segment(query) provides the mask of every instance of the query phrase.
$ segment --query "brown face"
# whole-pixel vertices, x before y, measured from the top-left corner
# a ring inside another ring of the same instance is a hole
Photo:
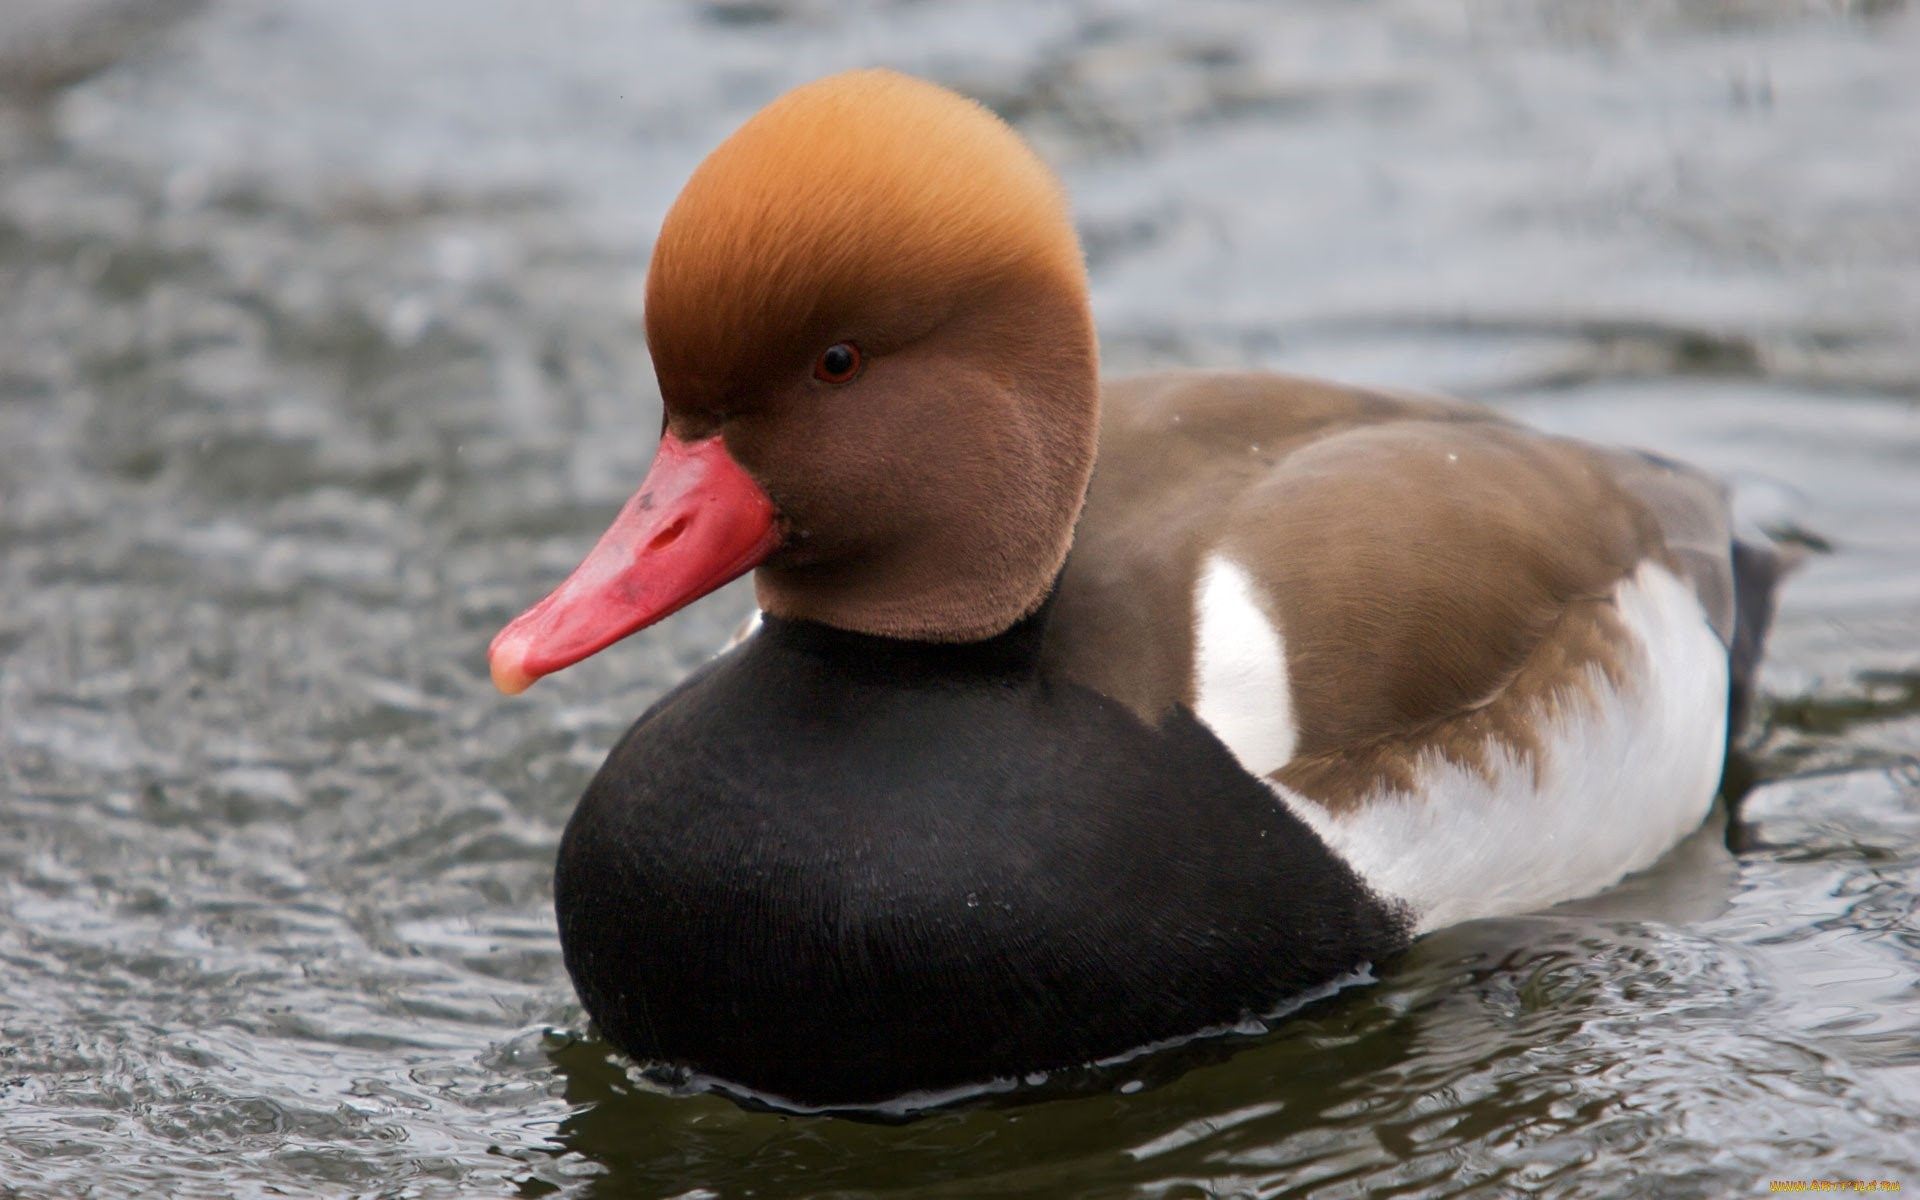
[[[788,568],[820,566],[885,540],[904,514],[888,510],[905,462],[928,468],[936,428],[952,425],[957,412],[1005,407],[988,394],[969,406],[954,402],[974,381],[941,378],[942,342],[955,336],[964,321],[951,302],[897,295],[821,297],[799,312],[796,305],[742,320],[732,348],[682,333],[665,316],[650,321],[650,339],[665,401],[667,431],[689,443],[720,435],[730,454],[760,482],[777,505],[786,538],[772,560]],[[661,301],[649,313],[664,313],[670,306]]]
[[[1084,308],[1059,295],[1037,305],[1032,281],[1011,281],[931,320],[847,319],[816,335],[807,358],[795,353],[724,409],[669,410],[669,428],[687,438],[718,432],[734,458],[773,498],[787,536],[756,576],[762,606],[772,613],[869,632],[938,640],[967,640],[997,633],[1039,604],[1059,567],[1090,469],[1093,408],[1090,391],[1072,382],[1094,371]],[[849,375],[834,370],[857,356]]]
[[[788,362],[757,395],[715,421],[706,414],[669,413],[669,428],[689,431],[708,426],[723,437],[731,454],[769,492],[779,512],[787,536],[767,565],[789,571],[817,570],[884,554],[909,540],[914,527],[942,523],[944,502],[977,490],[978,473],[949,480],[954,462],[994,457],[990,446],[1006,418],[1007,398],[985,381],[959,370],[926,337],[896,345],[866,323],[849,321],[842,335],[821,340],[813,362]],[[972,444],[962,450],[955,437]]]
[[[565,587],[495,639],[496,678],[518,685],[566,663],[538,649],[559,608],[587,611],[585,622],[626,635],[757,564],[760,605],[770,613],[875,634],[952,642],[994,635],[1039,606],[1063,561],[1091,468],[1097,421],[1096,352],[1077,243],[1054,179],[1011,130],[975,104],[931,85],[886,72],[854,72],[798,89],[761,112],[702,163],[668,216],[655,249],[647,296],[647,336],[668,413],[662,463],[608,538]],[[647,588],[651,546],[672,547],[690,536],[713,561],[677,572],[674,589]],[[751,524],[716,518],[724,507],[776,513],[763,548]],[[667,492],[695,497],[684,512],[638,502]],[[707,487],[670,473],[696,461],[720,483]],[[574,632],[570,649],[606,643]],[[644,612],[621,605],[645,593]]]

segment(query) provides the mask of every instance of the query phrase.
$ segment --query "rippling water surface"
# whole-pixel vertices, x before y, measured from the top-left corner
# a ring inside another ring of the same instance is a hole
[[[0,11],[0,1195],[700,1196],[1749,1195],[1776,1179],[1920,1179],[1920,272],[1920,19],[1902,4],[1524,2],[935,4],[535,4],[505,0],[17,0]],[[1065,1092],[893,1125],[776,1116],[637,1084],[587,1032],[556,955],[548,879],[558,829],[612,739],[747,608],[737,589],[515,701],[490,690],[481,655],[487,636],[574,563],[646,468],[659,411],[636,322],[648,239],[691,164],[750,109],[802,78],[877,61],[966,88],[1018,123],[1065,173],[1087,237],[1109,370],[1191,363],[1272,365],[1480,396],[1552,428],[1661,448],[1727,473],[1751,518],[1824,544],[1785,596],[1745,802],[1647,875],[1582,905],[1451,929],[1268,1035]]]

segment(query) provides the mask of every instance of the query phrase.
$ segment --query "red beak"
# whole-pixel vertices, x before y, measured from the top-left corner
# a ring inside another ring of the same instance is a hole
[[[507,625],[493,640],[488,653],[493,681],[505,693],[518,694],[539,678],[573,664],[662,619],[759,565],[781,542],[774,506],[767,494],[728,453],[719,435],[689,445],[667,432],[643,484],[578,568],[550,595]]]

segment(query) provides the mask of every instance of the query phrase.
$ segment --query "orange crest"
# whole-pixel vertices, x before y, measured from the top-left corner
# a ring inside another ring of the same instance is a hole
[[[888,70],[862,70],[835,75],[795,89],[763,109],[713,151],[694,173],[662,224],[647,283],[646,333],[669,404],[718,404],[763,373],[807,362],[857,323],[867,338],[904,343],[924,333],[977,290],[1035,277],[1085,293],[1084,268],[1062,190],[1049,169],[1015,132],[983,107],[944,88]]]

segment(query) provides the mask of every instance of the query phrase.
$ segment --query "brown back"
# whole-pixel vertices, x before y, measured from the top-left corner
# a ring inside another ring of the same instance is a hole
[[[1049,634],[1047,653],[1053,668],[1154,716],[1173,703],[1193,704],[1194,585],[1206,555],[1225,554],[1258,583],[1285,641],[1298,737],[1295,763],[1281,774],[1327,800],[1401,772],[1424,746],[1473,760],[1491,736],[1528,750],[1522,718],[1559,690],[1579,686],[1589,664],[1612,674],[1621,644],[1605,599],[1618,582],[1649,557],[1691,579],[1716,617],[1731,594],[1724,509],[1712,484],[1682,468],[1528,431],[1480,408],[1442,400],[1386,394],[1275,375],[1179,374],[1125,381],[1106,388],[1100,456]]]

